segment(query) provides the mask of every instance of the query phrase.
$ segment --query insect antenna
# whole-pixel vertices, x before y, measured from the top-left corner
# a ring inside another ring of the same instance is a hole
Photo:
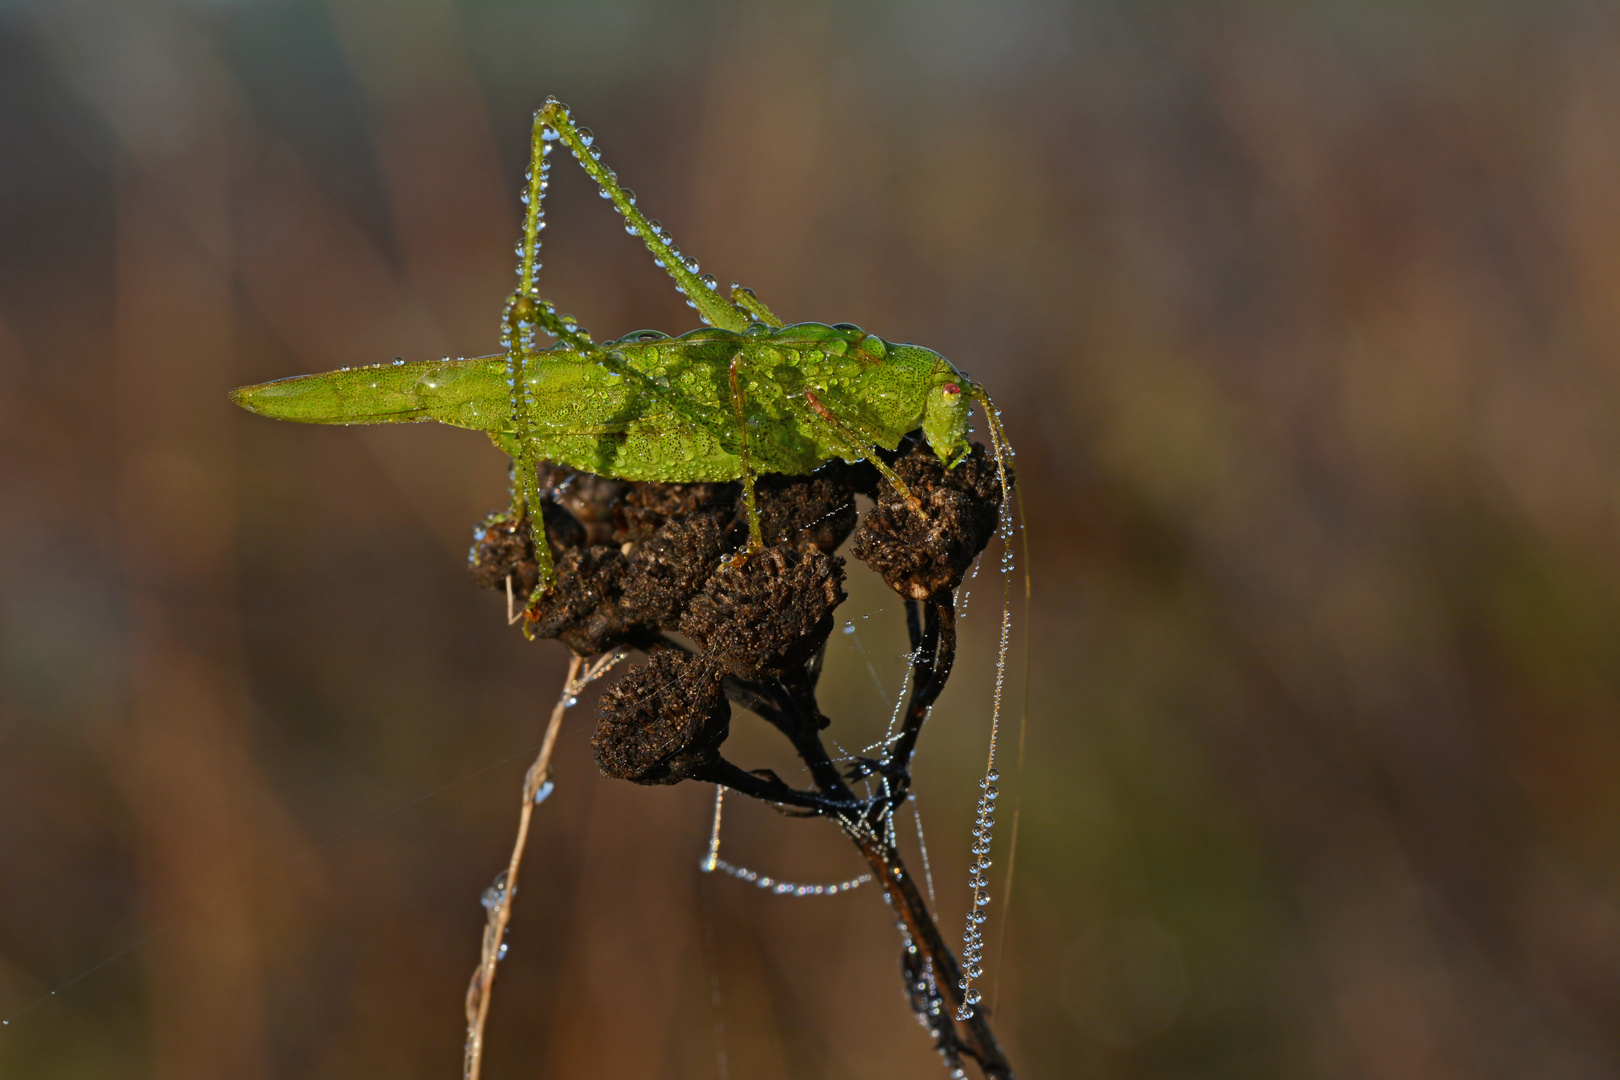
[[[987,875],[999,775],[995,764],[1011,630],[1011,602],[1014,523],[1008,496],[1007,463],[1014,455],[996,407],[981,387],[974,386],[971,391],[985,415],[1002,496],[998,531],[1002,540],[1003,603],[986,770],[980,785],[982,792],[976,811],[970,866],[972,897],[963,938],[961,1005],[957,1012],[957,1020],[971,1019],[981,995],[971,984],[982,972],[984,936],[980,928],[988,917],[984,909],[990,900]],[[1031,584],[1028,563],[1028,541],[1021,491],[1016,494],[1018,508],[1018,530],[1022,535],[1025,596],[1025,645],[1023,703],[1019,731],[1019,767],[1021,772],[1028,697],[1028,625]],[[1013,843],[1015,848],[1018,815],[1015,809]],[[1008,887],[1010,893],[1012,856],[1010,847]],[[1002,941],[1006,939],[1004,919]]]

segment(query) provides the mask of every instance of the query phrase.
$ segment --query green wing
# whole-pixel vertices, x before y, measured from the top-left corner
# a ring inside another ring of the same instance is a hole
[[[530,359],[525,379],[533,428],[528,438],[536,456],[609,477],[670,482],[725,481],[741,477],[740,445],[727,382],[727,367],[739,344],[735,336],[707,330],[696,335],[614,350],[612,363],[590,362],[564,351],[548,351]],[[486,432],[509,454],[517,451],[505,356],[378,365],[283,379],[233,390],[230,399],[247,410],[276,419],[325,424],[367,424],[435,421]],[[806,419],[799,380],[783,384],[762,353],[750,367],[747,406],[750,450],[760,471],[807,473],[837,453]]]
[[[727,480],[740,476],[740,465],[712,404],[687,399],[690,387],[655,394],[646,379],[629,368],[622,374],[569,355],[541,355],[529,362],[526,385],[531,397],[534,446],[545,459],[621,479],[676,481]],[[505,357],[495,357],[375,365],[283,379],[232,390],[230,400],[252,412],[279,420],[344,425],[435,421],[486,432],[508,453],[516,450]]]

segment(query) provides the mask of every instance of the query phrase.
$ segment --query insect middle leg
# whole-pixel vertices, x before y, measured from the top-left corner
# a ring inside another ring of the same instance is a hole
[[[741,385],[740,369],[743,365],[743,358],[740,353],[731,360],[728,370],[728,376],[732,404],[737,426],[742,477],[743,495],[748,524],[749,536],[747,547],[737,558],[738,563],[763,548],[762,530],[756,501],[755,484],[757,477],[749,447],[748,432],[745,410],[746,399]]]

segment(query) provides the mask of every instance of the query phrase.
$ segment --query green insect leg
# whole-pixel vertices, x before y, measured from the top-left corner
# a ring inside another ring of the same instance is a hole
[[[804,394],[811,415],[830,429],[847,447],[846,460],[854,461],[863,458],[870,461],[902,497],[913,511],[922,514],[921,502],[910,492],[909,488],[893,469],[878,456],[876,442],[859,432],[851,422],[839,418],[819,400],[813,391],[807,390]]]
[[[774,329],[781,329],[784,325],[783,321],[771,311],[771,309],[760,300],[753,290],[734,282],[731,287],[731,297],[733,304],[747,312],[753,320]]]
[[[537,129],[544,128],[543,139],[560,139],[625,220],[627,231],[639,237],[657,262],[675,282],[677,288],[706,324],[739,332],[747,328],[750,318],[749,311],[728,301],[719,294],[717,282],[711,275],[700,275],[697,261],[684,256],[658,222],[649,220],[637,206],[634,193],[620,185],[614,172],[600,162],[601,150],[590,130],[576,125],[567,107],[553,98],[536,115]]]
[[[556,137],[544,110],[536,114],[531,140],[531,154],[524,193],[523,232],[519,243],[518,288],[508,299],[503,316],[502,343],[506,351],[514,437],[510,440],[513,465],[513,520],[528,516],[539,575],[536,587],[525,607],[530,612],[555,583],[553,557],[545,532],[537,467],[541,454],[536,435],[536,424],[528,389],[529,366],[537,352],[535,332],[539,328],[583,356],[600,362],[606,355],[571,316],[559,316],[551,303],[539,296],[536,289],[541,231],[544,227],[543,202],[548,183],[550,143]]]
[[[755,485],[757,476],[748,444],[748,430],[745,418],[745,398],[740,379],[740,369],[744,362],[740,354],[732,359],[728,372],[732,403],[737,425],[742,476],[743,494],[749,529],[748,545],[742,559],[758,551],[763,547],[762,529],[756,502]]]
[[[529,519],[532,545],[539,573],[537,584],[525,607],[532,610],[539,598],[555,584],[555,573],[550,546],[545,532],[537,472],[531,402],[525,388],[528,365],[535,352],[535,326],[544,324],[542,314],[556,315],[549,304],[538,297],[535,286],[539,268],[540,231],[544,228],[543,205],[549,168],[547,130],[537,114],[532,130],[530,163],[523,195],[523,231],[519,243],[518,288],[508,299],[503,313],[501,342],[506,352],[513,438],[498,440],[513,458],[511,520]]]
[[[508,306],[509,344],[509,369],[513,374],[513,414],[516,428],[513,490],[515,514],[521,512],[515,501],[522,497],[522,511],[527,511],[539,579],[524,608],[531,613],[555,583],[553,556],[545,533],[537,466],[543,457],[528,388],[528,366],[536,354],[531,344],[536,326],[588,360],[605,363],[610,358],[572,316],[559,316],[550,301],[515,293]]]
[[[532,610],[540,597],[555,584],[555,573],[552,555],[545,531],[537,470],[537,459],[530,397],[526,391],[528,366],[533,354],[533,332],[540,311],[549,309],[550,304],[520,292],[513,294],[506,306],[503,337],[506,345],[514,434],[512,439],[497,440],[512,456],[512,521],[528,518],[533,550],[538,569],[538,581],[526,604],[526,610]]]

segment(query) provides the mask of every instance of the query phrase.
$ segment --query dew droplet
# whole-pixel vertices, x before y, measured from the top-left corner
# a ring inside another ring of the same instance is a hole
[[[493,910],[503,902],[506,896],[508,875],[506,870],[502,870],[496,877],[491,885],[485,889],[481,897],[481,903],[487,910]]]

